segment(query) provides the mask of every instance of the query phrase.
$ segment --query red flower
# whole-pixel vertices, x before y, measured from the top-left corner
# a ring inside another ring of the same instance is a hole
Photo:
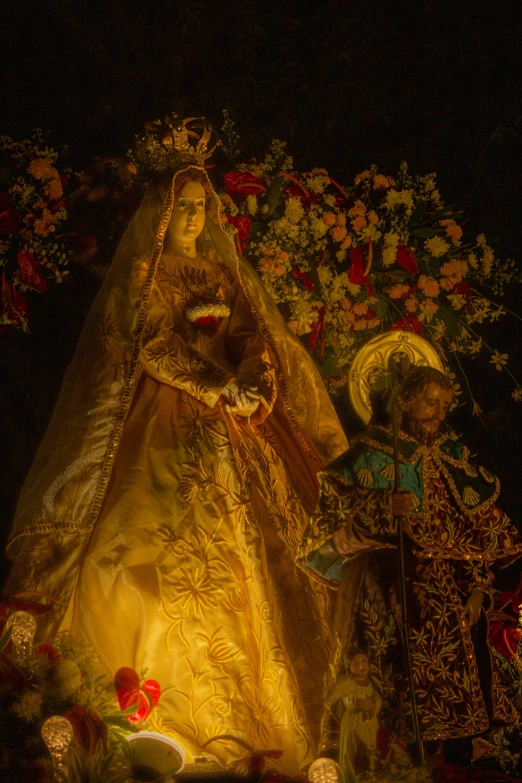
[[[39,270],[41,267],[40,263],[36,260],[34,253],[27,250],[19,250],[17,254],[18,265],[21,273],[21,278],[24,283],[43,293],[47,288],[47,280],[40,274]]]
[[[247,172],[233,171],[225,174],[224,179],[227,195],[245,197],[248,195],[257,195],[266,192],[267,189],[262,180]]]
[[[309,291],[315,291],[315,285],[305,273],[296,268],[292,269],[292,276],[297,280],[301,280],[305,289]]]
[[[353,284],[359,285],[364,284],[368,290],[370,296],[373,292],[373,288],[370,284],[368,278],[364,273],[365,268],[365,264],[362,247],[352,248],[349,255],[352,262],[348,275],[350,280]]]
[[[23,294],[5,279],[5,274],[2,274],[2,290],[1,297],[2,305],[7,305],[7,309],[9,317],[16,321],[18,319],[25,316],[28,310],[26,300]]]
[[[489,643],[504,657],[511,660],[516,657],[518,644],[521,633],[514,621],[504,620],[497,618],[490,621],[489,626]]]
[[[419,266],[415,254],[407,247],[400,244],[397,248],[396,262],[399,266],[412,274],[419,274]]]
[[[132,669],[128,667],[122,667],[116,673],[114,682],[120,707],[123,711],[135,705],[137,710],[127,717],[132,724],[146,719],[150,714],[153,708],[158,704],[161,693],[161,689],[157,681],[151,680],[147,681],[140,687],[138,674]]]
[[[315,350],[317,347],[318,341],[324,325],[324,321],[325,307],[320,308],[322,309],[314,308],[318,313],[318,319],[314,324],[311,331],[308,335],[308,342],[310,350]]]
[[[452,290],[452,294],[459,294],[467,296],[471,295],[472,291],[467,281],[463,280],[460,282],[455,284]]]
[[[305,206],[309,206],[313,204],[317,204],[319,199],[316,194],[308,192],[308,195],[299,187],[295,185],[287,185],[284,190],[285,194],[295,198],[299,198]]]
[[[241,215],[236,216],[228,215],[228,222],[236,227],[237,231],[236,238],[236,242],[240,253],[243,254],[246,245],[249,237],[252,220],[249,216]]]
[[[45,657],[49,663],[53,663],[57,661],[60,657],[59,651],[55,648],[53,644],[49,643],[41,643],[35,647],[34,651],[37,657]]]
[[[405,319],[401,319],[393,323],[389,328],[389,330],[399,330],[419,332],[423,329],[423,325],[418,319],[415,315],[408,315]]]
[[[522,572],[520,575],[518,586],[514,590],[511,588],[505,591],[498,596],[498,604],[503,607],[509,602],[511,601],[513,612],[518,613],[520,605],[522,602]]]
[[[16,209],[11,206],[9,191],[0,191],[0,234],[6,234],[15,233],[18,229],[20,225],[20,216]]]
[[[108,726],[98,714],[94,710],[78,705],[74,705],[72,709],[66,712],[64,716],[69,720],[73,727],[75,738],[80,745],[87,750],[90,755],[95,753],[97,745],[101,741],[103,745],[104,752],[107,753],[108,747]]]

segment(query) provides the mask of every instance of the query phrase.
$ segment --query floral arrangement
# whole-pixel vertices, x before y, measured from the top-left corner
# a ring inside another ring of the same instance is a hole
[[[63,191],[69,181],[70,172],[60,170],[57,151],[47,146],[41,130],[35,130],[32,137],[18,142],[7,136],[0,136],[0,259],[1,281],[0,326],[11,326],[28,331],[28,307],[26,293],[32,291],[44,293],[51,282],[60,283],[68,273],[68,255],[60,230],[67,217],[67,202]]]
[[[486,353],[496,370],[509,372],[515,383],[512,398],[522,401],[522,389],[507,366],[508,355],[490,345],[481,326],[495,322],[507,312],[501,301],[506,287],[522,280],[513,260],[499,261],[483,234],[466,243],[462,225],[462,214],[445,205],[437,187],[435,174],[411,175],[405,162],[394,177],[380,172],[375,165],[357,175],[350,187],[342,187],[323,168],[297,174],[282,142],[274,141],[264,161],[242,164],[224,175],[224,191],[221,196],[226,226],[240,250],[257,269],[264,284],[278,304],[290,327],[304,342],[319,367],[330,393],[335,396],[346,383],[351,362],[358,348],[369,338],[388,329],[410,330],[421,334],[437,348],[454,382],[454,404],[462,390],[455,373],[464,378],[474,413],[480,415],[460,359]]]
[[[134,670],[127,668],[118,670],[113,683],[100,673],[96,655],[86,643],[65,632],[58,634],[53,643],[31,644],[36,622],[33,615],[47,608],[42,605],[3,597],[3,605],[10,610],[22,607],[22,611],[11,612],[1,609],[3,632],[0,642],[0,731],[4,751],[0,767],[22,783],[48,783],[57,775],[57,760],[51,751],[50,757],[44,741],[46,721],[61,715],[68,723],[73,740],[66,757],[70,783],[93,781],[112,783],[132,783],[131,754],[127,737],[134,731],[145,728],[147,719],[160,697],[160,687],[153,679],[140,684],[140,678]]]

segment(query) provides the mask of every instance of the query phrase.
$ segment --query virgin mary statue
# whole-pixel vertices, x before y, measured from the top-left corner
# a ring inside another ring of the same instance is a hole
[[[221,739],[201,748],[215,735],[232,735],[258,749],[282,749],[281,770],[293,775],[312,761],[322,706],[322,679],[327,663],[330,612],[327,591],[295,567],[294,553],[317,497],[317,471],[347,447],[344,434],[314,364],[290,331],[253,270],[238,254],[219,221],[219,202],[203,167],[209,133],[205,128],[194,146],[188,120],[176,125],[165,125],[172,166],[150,183],[140,206],[124,234],[106,278],[88,316],[46,434],[21,494],[8,547],[14,562],[7,589],[10,594],[39,593],[52,597],[54,608],[40,619],[39,638],[51,640],[58,630],[67,630],[92,644],[107,675],[126,665],[160,682],[162,695],[149,727],[176,738],[190,758],[210,752],[225,766],[245,752],[233,741]]]

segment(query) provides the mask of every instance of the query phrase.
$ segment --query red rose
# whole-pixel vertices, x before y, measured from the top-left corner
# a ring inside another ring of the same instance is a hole
[[[121,710],[125,710],[136,704],[136,709],[132,714],[127,716],[128,720],[133,724],[146,719],[150,714],[153,708],[158,704],[161,693],[161,689],[157,681],[151,680],[146,681],[140,687],[138,674],[132,669],[128,667],[122,667],[116,673],[114,681]]]
[[[389,330],[399,330],[419,332],[423,329],[423,325],[418,319],[415,315],[408,315],[405,319],[401,319],[393,323],[389,328]]]
[[[504,657],[511,660],[516,657],[518,645],[521,633],[515,621],[507,620],[503,621],[500,617],[490,621],[489,626],[489,643]]]
[[[22,280],[25,284],[43,293],[47,288],[47,281],[40,273],[41,264],[36,259],[34,253],[27,250],[19,250],[17,254],[17,258]]]
[[[34,651],[37,657],[45,657],[49,663],[55,663],[60,657],[59,651],[55,648],[53,644],[49,643],[41,643],[35,647]]]
[[[227,195],[245,197],[248,195],[257,195],[266,192],[267,189],[262,180],[247,172],[233,171],[225,174],[224,179]]]
[[[399,266],[412,274],[419,274],[419,268],[415,254],[407,247],[400,244],[397,248],[396,262]]]

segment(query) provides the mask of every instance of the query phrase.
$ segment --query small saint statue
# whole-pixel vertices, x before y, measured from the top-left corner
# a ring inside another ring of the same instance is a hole
[[[354,783],[357,779],[356,774],[359,767],[373,773],[377,767],[377,734],[379,727],[378,717],[382,703],[382,699],[374,679],[370,674],[370,663],[367,653],[356,648],[348,652],[345,659],[348,673],[338,679],[328,701],[333,704],[340,701],[344,708],[341,721],[340,738],[339,763],[344,776],[345,783]]]

